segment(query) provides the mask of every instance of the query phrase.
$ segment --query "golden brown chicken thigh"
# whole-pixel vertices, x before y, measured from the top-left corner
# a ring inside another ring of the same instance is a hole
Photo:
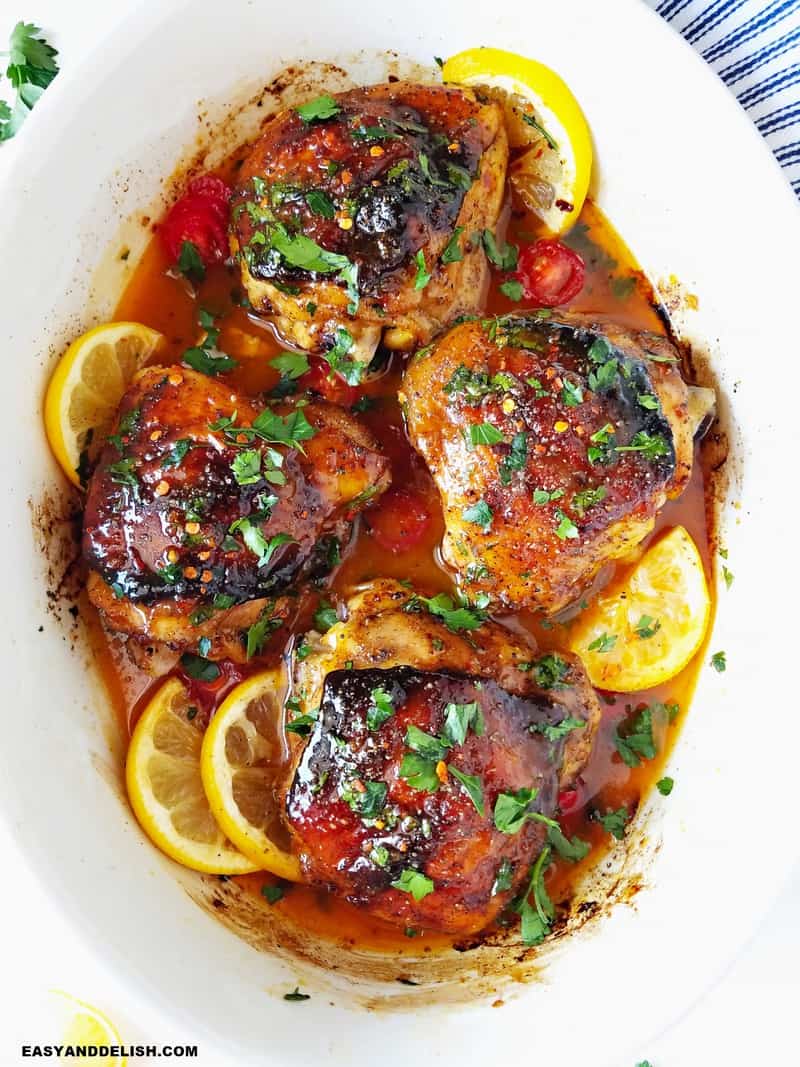
[[[112,629],[183,648],[224,636],[238,637],[266,612],[277,621],[286,607],[275,600],[291,583],[314,569],[326,537],[347,537],[350,518],[362,502],[380,493],[389,483],[389,465],[364,427],[340,409],[324,402],[262,410],[220,382],[185,368],[150,367],[139,373],[122,401],[115,429],[103,451],[89,485],[84,518],[83,555],[90,569],[88,592]]]
[[[253,308],[273,321],[286,339],[308,350],[332,351],[331,362],[353,376],[369,361],[382,334],[389,347],[406,348],[423,343],[456,316],[478,310],[489,271],[479,235],[495,227],[502,201],[508,150],[499,106],[480,103],[470,90],[398,83],[357,89],[282,112],[269,123],[244,164],[232,201],[232,249],[241,261],[243,279]]]
[[[295,670],[295,690],[300,712],[314,720],[287,796],[287,817],[308,879],[341,892],[350,900],[386,921],[465,935],[485,927],[515,895],[543,845],[556,810],[558,790],[572,782],[588,758],[601,713],[578,658],[554,653],[542,654],[494,623],[447,614],[442,598],[422,598],[396,582],[384,579],[372,582],[347,603],[347,618],[312,643]]]
[[[482,592],[503,606],[557,612],[578,597],[604,564],[624,556],[651,531],[657,510],[683,490],[691,474],[696,417],[690,410],[690,393],[678,370],[678,352],[663,337],[622,328],[581,315],[531,312],[460,324],[410,361],[402,389],[411,441],[426,461],[438,486],[445,514],[444,558],[460,575],[470,597]]]

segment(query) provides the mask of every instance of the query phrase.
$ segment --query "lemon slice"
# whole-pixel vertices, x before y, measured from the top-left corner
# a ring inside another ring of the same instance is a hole
[[[298,859],[288,851],[288,839],[280,821],[280,804],[279,777],[288,757],[288,747],[283,728],[282,710],[287,687],[284,673],[279,668],[262,672],[244,681],[231,692],[217,712],[205,735],[201,758],[202,779],[212,812],[231,842],[257,866],[288,880],[297,881],[302,879]]]
[[[200,772],[200,757],[203,735],[190,717],[188,691],[178,679],[171,678],[161,686],[144,711],[133,733],[127,757],[126,776],[129,798],[140,824],[152,842],[168,856],[187,867],[211,874],[242,874],[257,869],[255,865],[231,845],[214,819],[204,792]]]
[[[591,174],[593,153],[590,131],[580,106],[565,82],[551,69],[532,59],[494,48],[477,48],[462,52],[448,59],[443,66],[443,81],[469,86],[485,86],[503,105],[510,144],[513,148],[525,149],[512,164],[509,173],[511,183],[527,208],[540,217],[550,235],[561,235],[576,222],[587,193]]]
[[[650,688],[668,680],[680,672],[702,645],[709,622],[710,598],[702,561],[695,543],[683,527],[677,526],[648,549],[624,581],[610,585],[576,618],[569,631],[569,647],[582,658],[593,685],[613,691],[627,692]]]
[[[51,991],[59,1000],[59,1013],[63,1018],[64,1030],[61,1045],[82,1046],[97,1048],[110,1046],[120,1048],[123,1043],[118,1030],[105,1014],[87,1003],[61,991]],[[92,1057],[92,1064],[98,1067],[125,1067],[127,1060],[125,1056],[110,1055]],[[71,1062],[64,1058],[61,1062]]]
[[[80,485],[78,469],[83,451],[103,440],[108,432],[121,399],[136,371],[145,363],[161,342],[162,335],[149,327],[133,322],[118,322],[101,325],[85,333],[71,344],[59,362],[49,384],[45,400],[45,424],[48,441],[56,459],[66,475],[76,485]]]

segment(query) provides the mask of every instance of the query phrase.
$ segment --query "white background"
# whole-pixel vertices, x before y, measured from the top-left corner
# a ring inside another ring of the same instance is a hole
[[[756,1064],[800,1065],[796,1021],[800,999],[800,910],[800,870],[785,889],[765,924],[719,985],[675,1027],[629,1057],[626,1052],[617,1067],[633,1067],[637,1061],[647,1059],[656,1067],[749,1067]],[[65,922],[21,863],[14,861],[14,846],[4,828],[0,825],[0,853],[5,877],[0,881],[0,908],[4,967],[0,979],[0,1032],[8,1033],[13,1017],[33,1017],[47,989],[63,989],[102,1008],[116,1023],[125,1041],[193,1042],[192,1034],[150,1030],[153,1021],[131,1018],[120,987],[102,964],[102,945],[87,949]],[[62,68],[76,66],[91,50],[102,47],[102,39],[136,0],[0,0],[0,50],[13,24],[20,19],[45,27],[48,39],[59,49]],[[747,908],[747,880],[758,876],[758,865],[744,862],[758,842],[742,842],[742,868],[730,872],[729,891],[740,898],[743,911]],[[765,818],[785,816],[769,810],[769,797],[755,798],[743,789],[742,802],[763,805]],[[15,143],[0,144],[0,168],[14,166]],[[619,1028],[624,1048],[625,994],[621,989],[618,1016],[608,1024]],[[644,960],[632,981],[647,982],[648,969],[658,967],[658,960]],[[201,1050],[199,1064],[223,1067],[224,1060]],[[37,1061],[11,1058],[0,1050],[0,1067]],[[692,968],[692,945],[685,945],[686,969]],[[576,991],[576,1013],[580,1018],[580,993]],[[59,92],[57,79],[47,93]],[[36,929],[36,944],[31,943],[30,930]],[[766,747],[756,758],[768,758]],[[698,901],[704,889],[698,885]]]

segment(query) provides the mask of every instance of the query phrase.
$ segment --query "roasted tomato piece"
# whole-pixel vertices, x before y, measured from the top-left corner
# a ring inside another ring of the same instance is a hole
[[[410,489],[394,488],[387,492],[378,504],[368,510],[365,517],[368,528],[375,541],[383,548],[394,553],[400,553],[417,545],[424,537],[430,526],[431,516],[427,503],[422,495]]]
[[[190,182],[185,193],[171,208],[159,230],[163,244],[172,262],[177,262],[185,242],[192,242],[205,267],[224,260],[228,254],[227,228],[228,224],[228,201],[232,191],[222,180],[211,175],[205,175]]]
[[[567,303],[580,293],[585,279],[585,265],[581,257],[569,247],[554,239],[541,239],[526,247],[520,252],[516,278],[522,283],[525,297],[544,307],[553,307]]]

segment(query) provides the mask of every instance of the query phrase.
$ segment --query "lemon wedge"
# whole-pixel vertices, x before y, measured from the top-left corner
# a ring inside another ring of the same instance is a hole
[[[98,326],[73,341],[59,362],[49,384],[45,400],[45,427],[51,450],[67,477],[76,485],[81,485],[78,471],[82,452],[105,438],[112,424],[115,413],[124,393],[137,370],[142,367],[162,341],[162,334],[142,324],[133,322],[116,322]]]
[[[60,1014],[65,1018],[64,1031],[61,1043],[66,1046],[84,1046],[92,1048],[111,1047],[121,1048],[123,1042],[118,1030],[106,1015],[93,1006],[66,993],[59,991],[53,991],[53,995],[59,998]],[[92,1063],[98,1067],[126,1067],[127,1057],[114,1055],[92,1057]],[[59,1057],[62,1063],[71,1061]]]
[[[288,748],[283,727],[282,711],[287,685],[283,671],[275,669],[262,672],[244,681],[231,692],[218,710],[207,731],[202,745],[201,766],[202,779],[211,809],[218,823],[233,844],[257,866],[288,880],[299,881],[302,875],[297,858],[288,851],[288,839],[281,827],[279,814],[280,802],[276,770],[288,758]]]
[[[194,725],[187,689],[177,678],[171,678],[160,687],[137,723],[129,747],[126,768],[126,779],[129,797],[136,816],[148,837],[165,854],[187,867],[211,874],[239,874],[251,872],[258,868],[228,841],[213,816],[204,792],[200,772],[200,757],[203,739],[202,731]]]
[[[569,630],[568,645],[583,661],[593,685],[613,691],[628,692],[651,688],[669,680],[682,670],[702,645],[710,619],[710,597],[702,561],[695,543],[683,527],[677,526],[647,549],[627,578],[608,587],[575,619]]]
[[[593,159],[591,135],[580,105],[562,78],[548,67],[532,59],[494,48],[476,48],[459,53],[445,61],[442,70],[444,82],[483,87],[503,105],[510,146],[522,150],[509,169],[510,181],[526,207],[537,215],[551,235],[563,234],[576,222],[588,191]]]

